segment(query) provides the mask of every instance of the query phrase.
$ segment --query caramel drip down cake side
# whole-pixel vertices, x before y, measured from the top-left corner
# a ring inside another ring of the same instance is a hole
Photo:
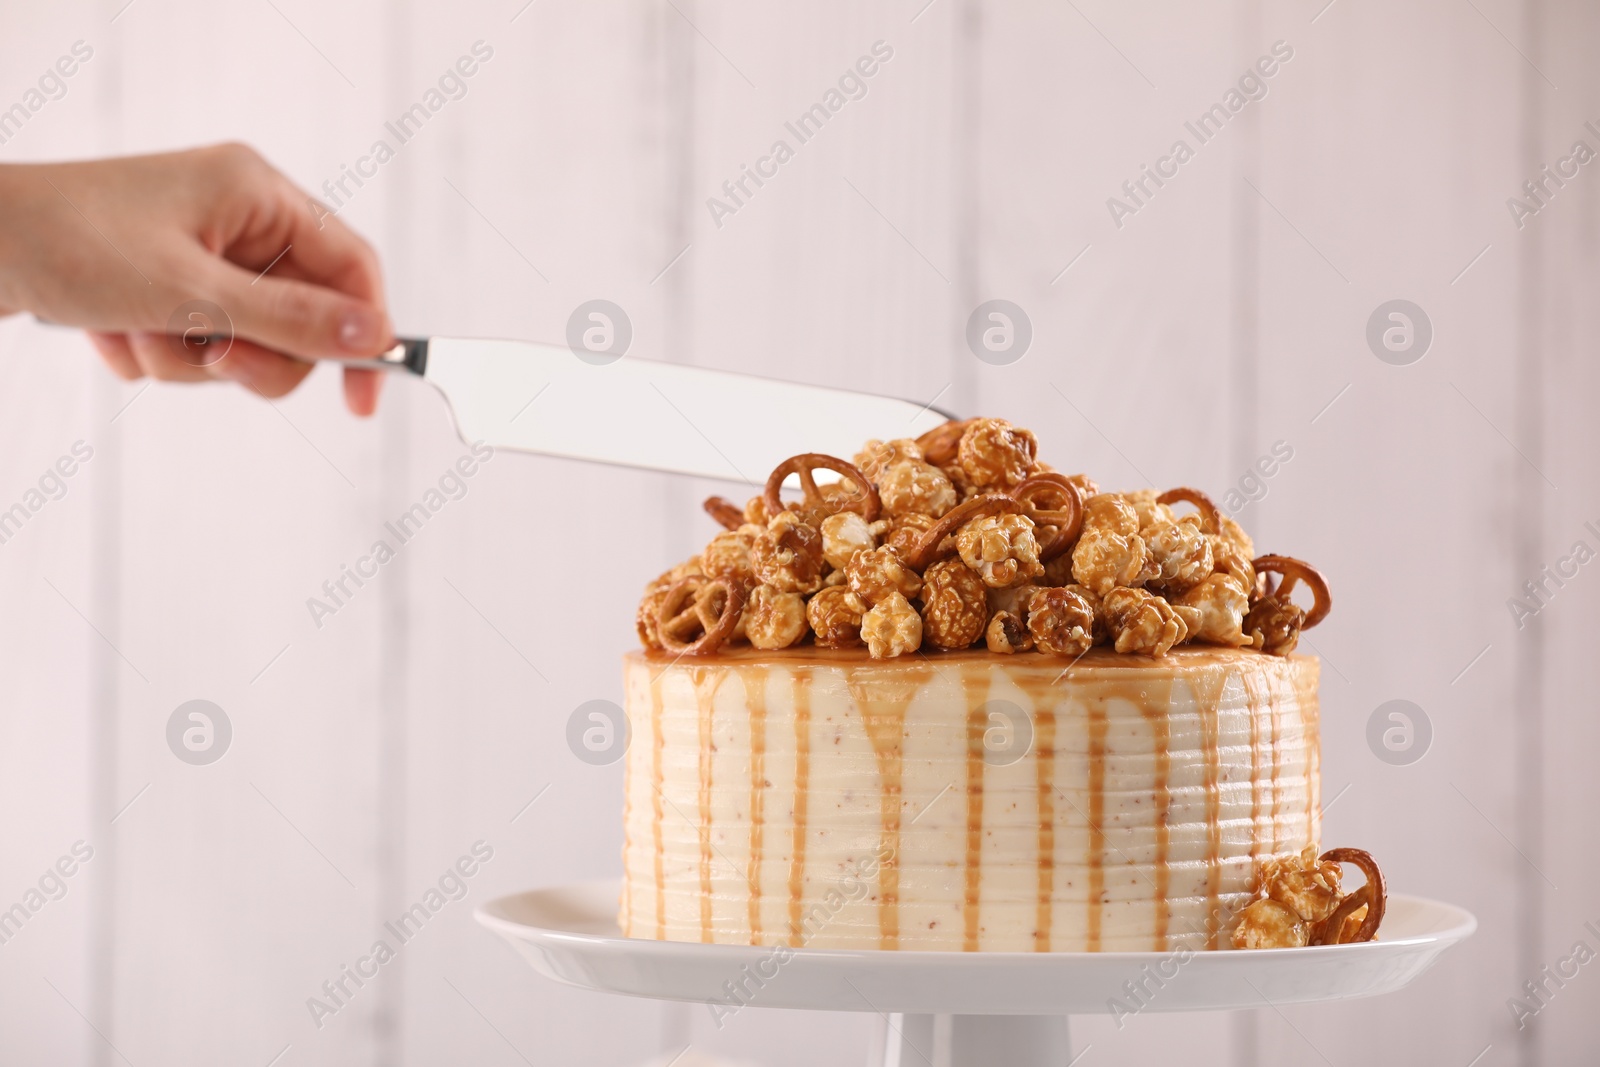
[[[1120,951],[1226,947],[1236,913],[1249,899],[1256,863],[1295,855],[1319,833],[1316,660],[1228,650],[1177,649],[1160,660],[1092,651],[1064,674],[1059,660],[1025,653],[1002,659],[974,651],[875,663],[856,654],[808,648],[784,653],[728,653],[685,665],[647,652],[629,655],[625,669],[632,742],[628,751],[622,928],[629,937],[826,948],[970,951]]]

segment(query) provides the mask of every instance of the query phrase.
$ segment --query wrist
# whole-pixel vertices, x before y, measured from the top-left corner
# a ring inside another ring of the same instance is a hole
[[[0,165],[0,317],[30,309],[24,290],[25,272],[22,267],[21,245],[24,239],[17,213],[26,200],[18,187],[21,165]]]

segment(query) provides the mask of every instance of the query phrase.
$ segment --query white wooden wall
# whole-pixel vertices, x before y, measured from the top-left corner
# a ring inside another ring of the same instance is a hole
[[[1370,846],[1399,890],[1458,901],[1478,913],[1480,933],[1411,990],[1379,1000],[1202,1016],[1075,1020],[1084,1063],[1399,1063],[1556,1065],[1592,1061],[1600,975],[1585,968],[1520,1032],[1506,1004],[1600,919],[1594,666],[1600,575],[1588,566],[1521,632],[1504,603],[1600,520],[1593,350],[1600,176],[1589,166],[1519,232],[1504,203],[1600,117],[1594,8],[1534,0],[1152,4],[947,1],[784,5],[684,0],[387,2],[101,0],[0,6],[0,104],[7,105],[79,38],[95,50],[68,90],[0,150],[0,162],[122,153],[241,138],[315,190],[480,38],[495,56],[345,212],[380,247],[403,331],[559,338],[572,307],[602,296],[628,309],[636,354],[887,391],[1034,426],[1051,461],[1118,486],[1196,484],[1220,494],[1279,439],[1295,456],[1241,516],[1264,548],[1307,556],[1332,575],[1338,608],[1312,639],[1325,658],[1327,843]],[[464,451],[426,386],[392,381],[375,422],[348,419],[329,370],[275,406],[234,390],[116,383],[79,339],[15,319],[0,323],[0,506],[8,506],[80,438],[95,456],[0,554],[0,908],[81,838],[95,856],[0,953],[0,1062],[7,1064],[633,1064],[681,1049],[772,1066],[861,1061],[878,1027],[872,1016],[749,1011],[718,1033],[702,1012],[573,991],[541,980],[470,920],[472,906],[500,892],[617,872],[621,770],[580,764],[562,740],[567,714],[587,698],[616,698],[637,587],[710,532],[694,505],[711,486],[526,457],[498,455],[352,603],[316,630],[304,604]],[[479,838],[496,851],[470,888],[319,1031],[306,1000]],[[895,57],[745,208],[716,228],[703,203],[880,38]],[[1280,39],[1295,52],[1255,102],[1119,230],[1104,203]],[[1034,349],[1009,368],[978,364],[960,340],[972,306],[995,296],[1017,301],[1032,316]],[[1393,297],[1417,301],[1434,322],[1433,348],[1412,367],[1381,364],[1363,340],[1368,314]],[[197,769],[172,758],[163,731],[174,707],[197,697],[225,707],[236,733],[223,761]],[[1426,759],[1394,768],[1367,750],[1367,716],[1393,697],[1420,703],[1435,727]]]

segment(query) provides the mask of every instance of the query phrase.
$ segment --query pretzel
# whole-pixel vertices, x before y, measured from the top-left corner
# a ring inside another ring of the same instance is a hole
[[[703,502],[703,510],[728,530],[737,530],[747,522],[743,510],[721,496],[712,495]]]
[[[1041,548],[1039,558],[1042,563],[1062,555],[1080,536],[1083,520],[1083,501],[1077,486],[1065,476],[1054,472],[1032,474],[1016,486],[1008,495],[1023,504],[1023,513],[1033,521],[1036,527],[1053,526],[1057,531],[1052,540]],[[1063,507],[1052,509],[1038,503],[1040,497],[1048,498],[1053,495],[1064,500]]]
[[[954,543],[944,547],[943,542],[968,522],[982,516],[1008,513],[1025,514],[1027,505],[1003,493],[993,493],[974,497],[958,505],[935,523],[903,557],[903,562],[915,571],[922,571],[935,562],[955,553]]]
[[[936,466],[946,466],[955,460],[960,440],[965,431],[974,420],[950,420],[916,438],[916,443],[922,451],[925,461]]]
[[[671,585],[663,595],[657,613],[657,629],[662,646],[668,651],[684,655],[707,655],[715,652],[731,637],[742,617],[747,592],[743,586],[725,579],[707,579],[698,575],[683,578]],[[715,605],[720,593],[723,602],[719,610]]]
[[[1205,494],[1199,490],[1187,487],[1179,487],[1168,490],[1156,498],[1157,503],[1167,505],[1179,502],[1186,502],[1195,505],[1200,514],[1203,531],[1210,534],[1220,533],[1219,511],[1213,501]]]
[[[881,509],[881,502],[877,491],[871,480],[856,466],[840,458],[818,453],[807,453],[793,456],[783,461],[772,471],[766,483],[763,500],[770,514],[774,515],[785,509],[779,492],[785,479],[791,473],[797,474],[801,485],[806,509],[831,514],[841,510],[856,510],[868,522],[876,521]],[[832,470],[854,483],[858,490],[847,505],[830,505],[816,484],[811,472],[816,469]]]
[[[1276,555],[1265,555],[1254,560],[1252,565],[1258,577],[1258,587],[1254,600],[1270,597],[1286,606],[1291,603],[1290,596],[1299,581],[1305,581],[1314,594],[1314,606],[1306,613],[1299,629],[1309,629],[1321,622],[1331,610],[1331,595],[1325,578],[1308,563],[1291,557]],[[1275,584],[1265,578],[1266,571],[1282,575],[1281,581]]]
[[[1350,863],[1360,868],[1366,876],[1366,883],[1343,900],[1329,917],[1313,928],[1310,945],[1327,945],[1365,942],[1373,940],[1385,914],[1387,895],[1385,879],[1374,858],[1364,850],[1352,848],[1335,848],[1324,853],[1319,858],[1320,862]],[[1347,918],[1365,904],[1367,910],[1366,915],[1355,933],[1348,942],[1339,940]]]

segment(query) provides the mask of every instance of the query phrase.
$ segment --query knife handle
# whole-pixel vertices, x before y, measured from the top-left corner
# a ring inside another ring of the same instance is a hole
[[[419,376],[425,375],[429,343],[428,338],[412,338],[398,337],[394,346],[371,359],[342,359],[333,361],[349,366],[390,371],[397,370],[406,370]],[[36,323],[49,327],[62,327],[59,323],[34,315]],[[230,339],[224,335],[208,335],[207,343],[221,343]]]
[[[429,343],[428,338],[397,338],[394,346],[372,359],[335,360],[346,366],[385,370],[406,370],[419,376],[425,375]]]

